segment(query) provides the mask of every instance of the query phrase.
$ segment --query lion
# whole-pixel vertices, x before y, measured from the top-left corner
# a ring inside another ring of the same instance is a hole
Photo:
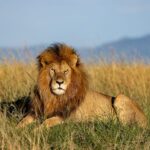
[[[38,63],[38,68],[39,72],[37,82],[31,102],[29,111],[25,117],[19,122],[18,127],[24,127],[29,124],[37,120],[41,120],[41,126],[51,127],[55,125],[63,123],[66,120],[78,121],[82,121],[91,120],[98,117],[101,121],[108,121],[111,119],[116,119],[120,121],[124,125],[128,124],[137,123],[141,127],[147,127],[147,119],[144,113],[137,103],[126,96],[121,94],[115,97],[110,96],[94,91],[89,88],[88,76],[80,59],[79,56],[73,48],[65,44],[58,43],[51,46],[46,49],[37,57]]]

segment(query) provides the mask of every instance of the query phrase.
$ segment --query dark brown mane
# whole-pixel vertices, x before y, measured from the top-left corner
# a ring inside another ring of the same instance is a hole
[[[66,117],[79,106],[84,99],[88,86],[87,76],[80,61],[79,57],[76,53],[74,49],[64,44],[55,44],[48,48],[44,51],[37,57],[38,61],[39,71],[37,86],[36,90],[35,91],[35,95],[32,102],[32,107],[34,112],[39,116],[50,117],[55,115],[59,115],[63,117]],[[53,63],[61,61],[62,60],[63,60],[67,62],[71,68],[72,70],[71,82],[69,85],[65,94],[60,96],[57,96],[52,93],[49,86],[51,81],[49,74],[47,70],[47,65],[51,64],[53,61]]]
[[[38,59],[38,63],[39,69],[42,67],[43,63],[48,64],[52,63],[53,62],[57,62],[63,60],[65,60],[69,65],[72,61],[72,55],[76,55],[78,57],[77,59],[76,66],[81,65],[80,62],[80,60],[74,49],[73,48],[68,46],[64,44],[60,44],[60,43],[58,44],[54,44],[49,47],[42,52],[37,58]]]

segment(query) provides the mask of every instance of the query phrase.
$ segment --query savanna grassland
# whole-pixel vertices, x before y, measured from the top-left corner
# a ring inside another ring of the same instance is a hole
[[[67,122],[61,125],[56,126],[39,132],[35,132],[34,128],[37,124],[33,124],[23,129],[17,129],[16,127],[18,119],[12,118],[7,118],[2,116],[0,119],[0,149],[3,150],[7,149],[10,150],[26,150],[30,149],[35,150],[65,149],[63,150],[72,149],[70,150],[77,149],[93,150],[108,149],[116,149],[114,150],[127,149],[131,150],[134,149],[143,149],[147,150],[150,149],[150,125],[149,125],[148,129],[141,129],[135,125],[131,126],[123,126],[118,122],[113,122],[103,123],[97,120],[92,122],[83,122],[77,123]],[[103,93],[116,96],[120,93],[122,93],[128,96],[138,102],[144,111],[148,119],[150,124],[150,65],[146,65],[140,62],[131,63],[129,64],[121,62],[118,63],[114,62],[108,64],[104,61],[97,64],[86,64],[85,66],[89,75],[90,84],[90,88],[94,89]],[[0,100],[8,102],[18,100],[16,99],[28,96],[33,89],[36,82],[37,74],[37,69],[36,64],[33,60],[29,63],[25,63],[14,60],[9,62],[5,60],[0,63]]]

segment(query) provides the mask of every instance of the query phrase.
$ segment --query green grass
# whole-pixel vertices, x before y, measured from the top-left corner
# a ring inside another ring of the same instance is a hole
[[[146,129],[140,129],[137,125],[127,126],[122,126],[119,122],[115,122],[111,121],[106,123],[97,120],[90,122],[67,122],[63,124],[47,129],[43,129],[42,131],[37,131],[33,130],[38,126],[38,123],[33,124],[23,129],[16,129],[17,121],[15,118],[9,119],[1,116],[0,123],[0,149],[5,150],[5,149],[16,150],[26,150],[30,149],[35,150],[65,149],[63,150],[72,149],[83,149],[88,150],[99,149],[116,149],[114,150],[127,149],[131,150],[133,149],[141,149],[150,150],[150,126]],[[97,65],[88,65],[88,72],[90,76],[91,83],[90,84],[90,88],[94,89],[103,93],[116,96],[117,94],[122,93],[130,97],[139,103],[146,115],[148,119],[150,125],[150,66],[139,63],[128,64],[118,63],[107,64],[107,63],[102,62]],[[33,88],[36,82],[37,74],[37,70],[36,66],[34,62],[27,64],[20,62],[15,61],[11,63],[5,63],[0,64],[0,101],[13,101],[24,96],[28,96],[30,92]]]
[[[97,120],[98,121],[82,123],[77,123],[67,122],[61,125],[56,126],[49,129],[44,129],[38,132],[34,131],[34,127],[37,125],[32,125],[23,130],[15,128],[15,124],[9,122],[0,128],[1,145],[7,149],[26,149],[24,150],[31,149],[65,149],[63,150],[70,149],[149,149],[150,145],[150,130],[144,130],[136,126],[129,126],[123,127],[119,122],[115,123],[111,121],[105,124]]]

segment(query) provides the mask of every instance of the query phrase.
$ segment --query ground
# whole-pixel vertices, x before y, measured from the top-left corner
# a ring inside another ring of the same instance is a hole
[[[107,123],[103,123],[97,119],[91,122],[77,122],[79,123],[68,122],[39,132],[35,132],[34,129],[38,124],[38,123],[33,124],[24,129],[17,129],[16,126],[18,120],[14,118],[9,118],[11,119],[0,117],[0,149],[9,149],[13,150],[20,149],[31,149],[35,150],[42,149],[46,150],[47,149],[98,149],[114,149],[118,150],[123,149],[150,149],[150,125],[148,129],[142,129],[135,125],[129,126],[122,126],[119,122],[115,122],[111,121]],[[128,64],[123,62],[117,62],[107,63],[104,61],[97,64],[86,64],[85,66],[90,77],[90,88],[91,88],[106,94],[115,96],[120,93],[124,94],[138,102],[144,111],[150,123],[150,65],[146,65],[140,62],[136,62]],[[28,64],[14,60],[7,62],[3,61],[0,65],[0,100],[8,102],[13,101],[19,98],[28,96],[33,89],[36,82],[37,70],[36,63],[32,61]]]

